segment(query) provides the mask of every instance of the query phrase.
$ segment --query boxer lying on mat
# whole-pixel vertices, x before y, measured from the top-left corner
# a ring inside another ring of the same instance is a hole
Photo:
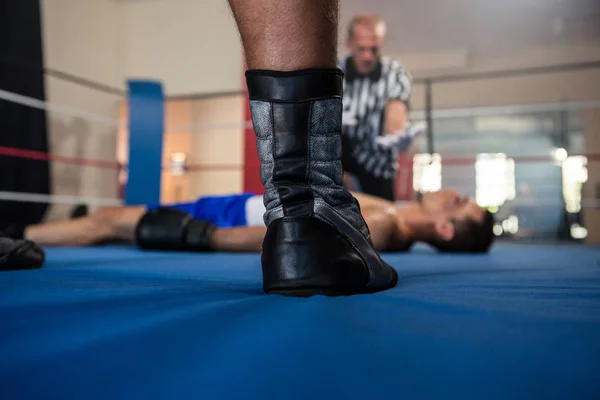
[[[155,206],[128,206],[104,208],[94,213],[71,220],[32,225],[19,229],[6,229],[9,236],[28,239],[42,246],[85,246],[115,241],[135,242],[141,248],[161,250],[244,252],[260,252],[266,229],[262,218],[265,210],[262,196],[249,194],[201,197],[194,202]],[[494,215],[479,206],[471,199],[450,189],[422,195],[420,201],[411,201],[399,206],[386,200],[363,194],[355,193],[375,246],[380,251],[406,251],[417,241],[426,242],[441,252],[487,252],[493,240]]]

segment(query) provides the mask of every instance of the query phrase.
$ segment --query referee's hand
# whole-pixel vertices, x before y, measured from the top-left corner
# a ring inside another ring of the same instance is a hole
[[[425,131],[426,125],[423,121],[418,123],[408,124],[404,130],[383,136],[376,137],[376,143],[381,146],[386,147],[393,147],[399,151],[403,152],[408,150],[413,142],[414,138],[418,136]]]
[[[345,126],[355,126],[359,123],[358,122],[357,118],[351,113],[347,112],[343,112],[342,117],[342,125]]]

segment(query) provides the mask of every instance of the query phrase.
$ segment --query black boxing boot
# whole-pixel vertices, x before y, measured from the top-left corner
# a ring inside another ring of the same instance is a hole
[[[267,231],[263,244],[262,265],[264,292],[302,297],[320,294],[335,296],[377,292],[394,287],[398,279],[396,271],[382,260],[373,247],[368,229],[362,217],[356,200],[342,185],[341,138],[343,72],[338,69],[309,69],[290,72],[251,70],[246,72],[246,77],[261,169],[261,179],[265,189],[264,202],[266,209],[264,217]]]
[[[31,241],[19,239],[17,240],[3,236],[0,236],[0,271],[39,269],[44,265],[45,259],[45,253],[38,245]]]
[[[0,225],[0,236],[7,237],[13,239],[24,239],[25,231],[27,226],[23,224],[7,224],[5,225]]]

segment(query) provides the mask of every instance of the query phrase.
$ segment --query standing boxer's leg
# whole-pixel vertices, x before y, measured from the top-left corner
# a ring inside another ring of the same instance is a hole
[[[337,50],[338,0],[229,0],[239,29],[249,68],[246,76],[261,168],[261,179],[265,187],[265,222],[268,227],[263,246],[263,285],[265,292],[302,296],[316,294],[344,295],[380,291],[397,285],[397,273],[382,261],[374,249],[368,231],[355,200],[342,186],[341,145],[341,123],[343,74],[336,66]]]

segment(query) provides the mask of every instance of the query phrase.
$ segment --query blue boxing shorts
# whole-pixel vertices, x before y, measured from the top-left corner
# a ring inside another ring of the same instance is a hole
[[[246,213],[246,204],[249,199],[256,196],[254,193],[243,193],[243,194],[216,196],[209,196],[199,197],[196,201],[187,203],[180,203],[153,205],[148,205],[148,211],[161,207],[174,208],[185,212],[189,214],[195,219],[207,221],[211,222],[220,228],[247,226],[248,224]]]

